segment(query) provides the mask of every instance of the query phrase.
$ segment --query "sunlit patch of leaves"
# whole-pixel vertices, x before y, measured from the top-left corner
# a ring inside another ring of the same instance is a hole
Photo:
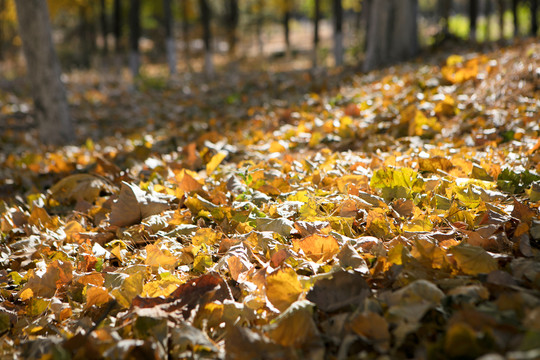
[[[190,122],[133,136],[90,141],[83,147],[2,155],[2,186],[14,186],[17,196],[2,196],[0,219],[0,331],[2,352],[32,358],[127,358],[136,353],[147,358],[258,358],[263,354],[269,358],[379,357],[406,358],[475,358],[491,352],[526,359],[538,357],[540,306],[540,168],[539,89],[519,68],[539,66],[538,50],[523,59],[519,50],[510,49],[501,53],[448,58],[441,66],[407,65],[350,79],[336,92],[305,94],[304,101],[284,108],[273,106],[248,108],[249,122],[237,126],[225,123],[231,119],[199,114]],[[242,96],[234,94],[221,98],[228,112],[246,106]],[[505,76],[523,77],[518,87]]]

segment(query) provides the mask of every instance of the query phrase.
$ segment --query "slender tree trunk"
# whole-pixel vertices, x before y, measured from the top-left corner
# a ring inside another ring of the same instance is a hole
[[[286,48],[286,53],[287,57],[290,56],[291,51],[290,32],[290,23],[291,11],[288,7],[288,4],[286,9],[283,15],[284,37]]]
[[[364,15],[365,33],[364,48],[364,52],[367,53],[368,49],[368,43],[371,36],[370,35],[370,31],[372,27],[372,24],[373,20],[371,16],[371,11],[373,0],[364,0],[362,4],[363,8]]]
[[[320,41],[319,34],[320,16],[321,18],[320,0],[314,0],[314,22],[313,45],[313,58],[312,60],[313,68],[317,68],[317,64],[318,46]]]
[[[188,0],[181,0],[182,8],[182,14],[183,18],[182,23],[182,33],[184,45],[184,55],[187,66],[190,71],[191,69],[191,60],[190,62],[191,54],[190,48],[189,29],[189,5]]]
[[[499,27],[500,35],[500,39],[503,40],[504,38],[505,29],[504,20],[504,16],[506,9],[505,4],[505,0],[497,0],[498,10]]]
[[[122,17],[121,0],[114,0],[113,15],[113,29],[115,41],[115,50],[118,54],[119,53],[121,49],[121,37]]]
[[[334,29],[334,53],[335,65],[339,66],[343,65],[343,15],[342,0],[333,0],[333,7]]]
[[[165,33],[166,56],[170,74],[176,74],[176,57],[175,44],[173,30],[173,20],[172,13],[171,0],[163,0],[164,21]]]
[[[514,37],[517,37],[519,34],[519,27],[518,8],[518,0],[512,0],[512,11],[513,15],[514,33]]]
[[[537,36],[538,32],[538,1],[536,0],[531,0],[531,8],[530,6],[531,12],[531,35],[533,36]]]
[[[86,6],[80,4],[79,9],[79,33],[80,51],[81,49],[80,57],[80,61],[81,65],[85,68],[90,68],[91,45],[89,24],[88,17],[88,10]]]
[[[6,42],[5,35],[5,21],[1,21],[0,24],[0,61],[4,59],[4,51],[3,47],[5,40]],[[0,9],[5,9],[6,7],[6,0],[0,0]]]
[[[210,22],[211,16],[211,10],[207,0],[200,0],[201,19],[203,27],[203,40],[205,48],[205,52],[204,71],[207,76],[214,76],[214,69],[212,49],[212,38]]]
[[[470,30],[469,37],[471,41],[476,41],[477,37],[477,29],[478,7],[478,0],[469,0],[469,8]]]
[[[259,56],[263,58],[264,52],[264,48],[263,33],[262,33],[264,22],[264,7],[265,3],[264,0],[258,0],[258,12],[256,24],[256,32],[258,48]]]
[[[41,141],[48,144],[65,144],[74,140],[74,131],[69,112],[65,89],[60,79],[61,71],[59,63],[53,44],[47,2],[40,0],[15,0],[19,27],[19,31],[27,64],[28,77],[32,85],[35,113],[38,124]]]
[[[239,13],[238,0],[227,0],[227,24],[229,51],[229,56],[234,57],[236,52],[237,36],[237,30],[239,19]]]
[[[129,62],[130,68],[133,78],[135,78],[139,75],[140,65],[140,58],[139,41],[141,32],[140,23],[140,0],[131,0],[130,13],[129,19],[130,31],[130,47]]]
[[[452,0],[439,0],[439,4],[441,13],[442,27],[442,33],[444,37],[448,37],[449,33],[449,24],[450,12],[452,4]]]
[[[103,54],[107,54],[109,49],[108,44],[108,29],[107,18],[106,16],[107,12],[105,0],[100,0],[100,18],[101,30],[103,41]]]

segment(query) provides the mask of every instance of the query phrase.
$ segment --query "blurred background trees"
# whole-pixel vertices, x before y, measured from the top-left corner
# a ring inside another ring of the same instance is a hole
[[[201,0],[47,0],[49,12],[40,7],[33,10],[38,18],[50,20],[42,26],[30,26],[33,20],[16,12],[15,1],[21,6],[25,0],[0,0],[0,80],[0,88],[25,72],[29,75],[29,82],[40,81],[50,88],[40,87],[39,94],[61,94],[60,68],[66,73],[72,69],[95,71],[99,78],[109,77],[132,79],[159,77],[167,79],[197,73],[205,74],[206,80],[212,80],[216,74],[232,75],[242,71],[284,71],[345,66],[361,66],[366,71],[413,58],[423,49],[447,44],[473,46],[480,43],[507,42],[519,37],[538,36],[538,0],[225,0],[221,1]],[[69,116],[62,96],[44,100],[34,93],[35,109],[44,102],[57,102],[56,109],[64,116],[43,116],[39,124],[51,125],[61,118],[65,118],[62,138],[50,140],[44,127],[42,139],[58,143],[70,138]],[[49,56],[47,62],[36,58],[36,50],[45,54],[59,54]],[[35,72],[50,74],[48,80]],[[39,40],[42,32],[51,34]],[[23,53],[29,69],[25,70]],[[47,72],[41,65],[51,68]]]
[[[521,36],[538,34],[538,0],[417,0],[413,1],[375,0],[231,0],[218,1],[198,0],[164,0],[160,1],[140,0],[48,0],[55,45],[64,68],[91,68],[99,64],[125,64],[136,77],[141,65],[163,64],[172,75],[178,71],[202,71],[212,74],[214,63],[218,70],[231,62],[247,63],[261,67],[272,66],[281,58],[286,69],[287,63],[306,68],[313,66],[356,65],[367,60],[366,70],[411,57],[422,47],[436,45],[449,39],[482,42],[506,40]],[[13,58],[19,55],[21,43],[18,35],[13,0],[0,0],[0,59]]]

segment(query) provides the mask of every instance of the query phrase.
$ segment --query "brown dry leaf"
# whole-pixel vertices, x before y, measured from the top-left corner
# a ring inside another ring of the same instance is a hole
[[[327,235],[332,229],[329,222],[325,221],[311,221],[313,222],[305,221],[296,221],[294,224],[294,228],[299,232],[301,237],[307,237],[314,234],[322,234]]]
[[[295,271],[289,267],[285,267],[274,272],[266,276],[266,295],[271,304],[281,312],[285,311],[291,304],[298,300],[299,296],[303,293],[303,289]]]
[[[530,223],[532,219],[536,217],[536,213],[530,208],[525,204],[514,199],[514,207],[511,216],[518,219],[523,223]]]
[[[339,245],[337,241],[334,237],[329,235],[326,236],[314,234],[303,239],[297,240],[293,240],[293,250],[297,252],[301,250],[305,253],[307,257],[316,262],[325,262],[333,258],[333,256],[339,252]]]
[[[102,178],[91,174],[74,174],[64,178],[51,187],[50,192],[52,198],[60,203],[73,203],[82,200],[92,203],[99,197],[101,192],[105,191],[112,194],[115,190],[115,188]]]
[[[360,273],[365,274],[369,273],[369,269],[366,262],[350,244],[346,244],[346,245],[342,247],[341,251],[338,253],[337,258],[341,266],[346,269],[349,268]]]
[[[22,290],[31,289],[33,296],[37,296],[47,298],[52,298],[58,289],[72,281],[73,273],[73,268],[71,262],[65,261],[55,260],[48,265],[45,274],[41,277],[35,274],[33,270],[29,271],[28,281]]]
[[[52,229],[57,228],[58,224],[57,218],[51,217],[43,207],[34,206],[28,219],[28,224],[36,226],[39,228]]]
[[[193,309],[197,304],[206,302],[232,300],[232,295],[228,286],[218,273],[208,273],[179,286],[175,291],[171,293],[167,301],[174,301],[178,307],[184,306],[189,310]]]
[[[389,325],[385,318],[378,314],[373,312],[366,312],[355,315],[349,322],[349,327],[357,334],[370,340],[378,351],[385,352],[389,350],[391,337],[389,330]]]
[[[231,276],[233,280],[238,281],[238,278],[240,274],[248,270],[248,266],[245,263],[240,257],[236,256],[232,256],[228,258],[227,259],[227,263]]]
[[[174,183],[177,185],[177,189],[183,193],[190,193],[195,192],[201,190],[203,186],[203,182],[200,180],[198,180],[198,176],[193,172],[189,170],[183,169],[178,173],[177,173],[174,179]]]
[[[313,287],[308,293],[306,299],[316,304],[319,309],[326,312],[333,312],[341,309],[352,308],[360,306],[364,300],[372,292],[361,274],[354,272],[341,271],[331,274],[331,278],[318,280]]]
[[[265,335],[257,332],[251,329],[238,326],[228,326],[225,341],[225,350],[230,359],[241,360],[251,360],[261,358],[263,354],[271,358],[284,358],[284,351],[283,347],[273,342]]]

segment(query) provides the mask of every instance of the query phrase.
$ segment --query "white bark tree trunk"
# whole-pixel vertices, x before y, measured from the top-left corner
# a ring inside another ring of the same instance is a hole
[[[28,76],[32,85],[35,115],[38,123],[40,138],[43,143],[60,145],[68,143],[74,140],[74,132],[71,120],[64,86],[60,79],[61,71],[58,59],[53,44],[47,2],[42,0],[15,0],[19,29],[23,45],[23,49],[27,64]]]

